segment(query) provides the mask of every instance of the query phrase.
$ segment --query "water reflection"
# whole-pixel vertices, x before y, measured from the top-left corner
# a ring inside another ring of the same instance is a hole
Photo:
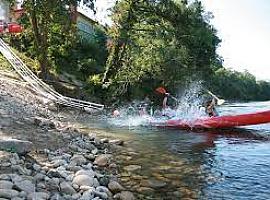
[[[270,171],[269,172],[270,163],[269,132],[270,128],[269,124],[236,129],[196,131],[149,128],[136,126],[125,127],[119,128],[103,122],[93,120],[88,118],[84,118],[81,123],[94,129],[105,130],[105,136],[111,136],[123,139],[127,141],[125,148],[119,150],[115,156],[119,166],[123,166],[118,170],[121,174],[120,180],[127,186],[127,189],[137,193],[138,199],[183,199],[187,198],[192,199],[270,199],[269,187]],[[244,104],[239,106],[233,105],[235,107],[223,106],[224,111],[234,113],[250,111],[257,109],[265,109],[265,105],[257,105],[251,108],[245,108],[242,106],[251,106]]]

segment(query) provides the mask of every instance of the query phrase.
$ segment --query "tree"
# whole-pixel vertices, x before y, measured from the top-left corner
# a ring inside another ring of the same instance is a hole
[[[110,50],[109,58],[107,62],[107,69],[104,75],[103,82],[109,81],[111,90],[123,95],[124,96],[129,96],[129,91],[145,84],[145,87],[153,88],[159,84],[165,85],[172,89],[176,89],[179,85],[194,76],[199,79],[204,77],[205,74],[214,73],[210,65],[218,59],[215,51],[220,41],[216,34],[215,29],[206,22],[203,10],[200,3],[196,1],[192,4],[188,5],[186,1],[160,0],[162,1],[142,0],[122,0],[114,7],[112,17],[114,24],[108,33],[113,40],[113,44]],[[146,85],[145,83],[151,83]]]
[[[25,0],[23,4],[26,14],[27,18],[30,22],[31,26],[28,27],[32,29],[34,43],[35,55],[40,63],[41,71],[41,77],[46,79],[48,74],[51,63],[50,52],[54,50],[50,48],[55,41],[60,42],[65,45],[71,45],[72,41],[73,43],[76,32],[75,26],[75,22],[73,19],[77,7],[80,0],[65,0],[61,1],[41,0]],[[83,0],[83,3],[91,9],[94,9],[94,0]]]

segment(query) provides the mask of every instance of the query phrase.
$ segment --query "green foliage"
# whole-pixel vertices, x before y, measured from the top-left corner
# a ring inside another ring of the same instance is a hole
[[[60,1],[42,0],[24,0],[24,7],[26,12],[21,21],[24,27],[24,34],[11,37],[11,44],[34,60],[27,61],[30,66],[39,66],[44,73],[54,70],[60,73],[64,71],[74,74],[87,84],[85,88],[89,95],[101,98],[106,104],[119,100],[131,100],[145,97],[145,95],[153,94],[154,89],[159,86],[164,86],[170,91],[175,91],[181,87],[185,87],[192,80],[204,80],[208,88],[215,93],[226,99],[240,100],[266,100],[270,98],[270,83],[262,81],[257,82],[254,76],[246,71],[242,73],[230,70],[224,68],[220,57],[216,54],[216,50],[221,40],[217,36],[216,31],[209,22],[212,16],[205,13],[200,2],[195,0],[188,4],[187,1],[163,0],[124,0],[118,1],[112,10],[113,25],[108,28],[106,35],[103,27],[97,27],[91,40],[80,40],[77,31],[76,25],[72,18],[73,8],[77,6],[80,0],[64,0]],[[84,0],[83,3],[93,10],[95,0]]]
[[[128,97],[130,96],[129,91],[139,87],[143,83],[150,83],[145,85],[145,91],[153,90],[157,86],[162,84],[168,87],[172,90],[177,88],[180,84],[184,83],[193,76],[199,79],[212,73],[211,65],[217,58],[215,51],[220,41],[216,35],[215,31],[204,19],[203,11],[200,3],[196,1],[190,5],[170,0],[158,1],[145,1],[123,0],[115,6],[112,18],[115,24],[109,29],[109,34],[112,39],[112,44],[107,62],[107,69],[104,75],[103,81],[111,83],[111,91],[115,91],[113,95]]]
[[[256,82],[256,78],[251,74],[247,71],[243,72],[239,72],[223,68],[219,68],[212,77],[211,81],[209,81],[209,86],[215,93],[219,94],[224,98],[231,100],[237,100],[235,101],[241,100],[245,101],[256,100],[270,100],[270,83],[265,81]]]
[[[4,57],[4,55],[3,57],[0,53],[0,69],[9,70],[13,67],[9,64],[9,63]]]

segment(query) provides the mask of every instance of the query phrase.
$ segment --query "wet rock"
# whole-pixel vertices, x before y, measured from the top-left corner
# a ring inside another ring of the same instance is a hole
[[[75,176],[75,178],[73,180],[73,184],[77,184],[79,186],[90,186],[90,187],[94,186],[94,178],[86,175],[77,175],[79,176]]]
[[[34,192],[32,193],[27,196],[27,200],[45,200],[49,199],[50,195],[48,193],[44,192]]]
[[[64,182],[60,183],[60,189],[62,193],[72,195],[76,193],[75,189],[72,187],[71,183],[67,182]]]
[[[94,162],[94,164],[100,167],[104,167],[108,165],[109,163],[109,158],[110,156],[106,154],[102,154],[104,155],[100,155],[97,157],[96,158]]]
[[[124,190],[123,186],[121,186],[118,182],[114,181],[110,181],[108,185],[108,187],[110,190],[111,191],[114,193],[116,193],[120,192]]]
[[[125,167],[124,166],[124,170],[129,171],[127,172],[131,172],[136,171],[141,169],[141,166],[137,165],[129,165]]]
[[[15,182],[15,186],[17,190],[18,188],[20,191],[24,191],[28,193],[31,193],[35,191],[35,186],[31,181],[27,180],[23,180],[19,182]]]
[[[153,194],[154,193],[154,189],[147,187],[140,187],[136,190],[140,193],[147,194]]]
[[[19,195],[19,192],[15,190],[11,189],[0,189],[0,198],[4,198],[9,199],[16,197]]]
[[[33,143],[29,141],[26,141],[14,139],[1,139],[0,142],[0,150],[15,152],[21,155],[26,154],[33,150]]]
[[[9,181],[1,180],[0,183],[0,189],[12,189],[13,185],[13,183]]]
[[[124,141],[117,139],[113,139],[115,140],[111,140],[110,139],[109,144],[122,145],[124,144]]]
[[[133,194],[134,193],[132,193],[128,191],[122,191],[121,193],[117,193],[116,196],[115,194],[113,198],[119,200],[135,200],[135,198]]]
[[[168,184],[167,183],[159,180],[153,179],[149,179],[151,180],[143,180],[141,181],[141,185],[145,187],[150,187],[155,189],[159,189],[164,187]]]

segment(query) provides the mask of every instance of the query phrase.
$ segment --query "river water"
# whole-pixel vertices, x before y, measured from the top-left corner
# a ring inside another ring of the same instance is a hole
[[[227,130],[204,131],[196,132],[184,130],[161,129],[137,126],[141,123],[136,119],[132,119],[115,122],[111,120],[96,121],[87,119],[83,123],[89,127],[105,131],[105,135],[123,139],[126,143],[125,147],[117,152],[115,156],[118,164],[122,166],[119,170],[121,175],[120,179],[129,190],[135,193],[138,199],[270,199],[270,136],[270,124],[259,125]],[[270,109],[270,102],[259,102],[254,103],[247,103],[226,105],[218,108],[221,115],[245,113]]]

